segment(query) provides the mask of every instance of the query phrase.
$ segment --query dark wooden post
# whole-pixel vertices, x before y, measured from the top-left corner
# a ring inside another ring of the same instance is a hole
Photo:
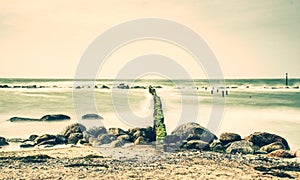
[[[286,86],[288,86],[288,73],[286,73]]]

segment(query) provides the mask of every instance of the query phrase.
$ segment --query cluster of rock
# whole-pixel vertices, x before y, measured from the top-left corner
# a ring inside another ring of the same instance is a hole
[[[284,138],[277,135],[265,132],[256,132],[247,136],[242,139],[240,135],[233,133],[226,132],[221,134],[219,138],[218,138],[212,133],[207,129],[203,127],[196,123],[188,123],[180,126],[173,131],[171,135],[166,136],[164,141],[167,147],[176,147],[188,149],[198,149],[217,152],[233,154],[239,153],[242,154],[267,154],[271,157],[276,157],[293,158],[298,154],[291,153],[288,143]],[[299,156],[300,153],[297,151]]]
[[[31,147],[40,146],[42,145],[46,147],[50,147],[61,144],[82,144],[89,143],[83,139],[83,132],[86,131],[86,127],[78,123],[67,126],[59,135],[44,134],[40,136],[36,135],[32,135],[19,146],[22,148],[26,148]]]
[[[61,144],[77,144],[98,146],[106,144],[111,144],[111,147],[118,147],[122,146],[126,143],[133,143],[137,145],[144,145],[155,141],[155,133],[152,127],[142,128],[131,128],[127,131],[125,131],[120,128],[110,128],[107,130],[104,126],[98,127],[93,127],[87,130],[82,124],[77,123],[68,126],[58,135],[45,134],[40,136],[36,135],[32,135],[19,146],[22,148],[26,148],[44,145],[46,147],[50,147]]]
[[[284,138],[277,135],[265,132],[256,132],[243,138],[238,134],[226,132],[221,134],[219,138],[207,129],[196,123],[191,122],[189,123],[183,124],[176,128],[171,134],[164,137],[163,142],[166,151],[177,149],[186,149],[188,150],[193,149],[205,151],[212,151],[221,153],[236,154],[265,154],[270,157],[280,157],[287,158],[300,157],[300,150],[298,150],[294,153],[291,152],[288,143]],[[67,126],[59,135],[44,134],[40,136],[36,135],[32,135],[20,145],[21,148],[25,148],[39,146],[50,147],[61,144],[80,144],[98,147],[102,145],[107,145],[111,147],[120,147],[128,143],[132,143],[136,145],[157,145],[155,128],[151,127],[143,128],[131,128],[126,131],[120,128],[106,128],[102,126],[88,129],[84,126],[78,123]],[[0,147],[9,144],[4,137],[0,137]]]
[[[31,118],[17,117],[13,117],[8,120],[12,122],[27,121],[53,121],[70,120],[71,118],[69,116],[61,114],[52,114],[50,115],[46,115],[42,117],[39,119],[35,118]]]
[[[150,127],[144,128],[131,128],[126,131],[120,128],[109,128],[108,131],[105,127],[101,126],[102,127],[94,127],[84,132],[84,139],[90,143],[94,146],[99,146],[105,144],[110,144],[112,148],[113,147],[120,147],[124,145],[126,143],[133,143],[136,145],[144,145],[152,142],[155,141],[155,133],[153,128],[149,126]]]

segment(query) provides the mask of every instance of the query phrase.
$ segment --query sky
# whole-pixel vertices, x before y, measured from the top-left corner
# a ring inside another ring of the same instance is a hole
[[[217,0],[168,0],[164,1],[158,0],[130,0],[126,1],[118,0],[105,1],[97,0],[86,1],[82,0],[26,0],[0,0],[0,78],[73,78],[82,55],[93,40],[107,30],[121,23],[135,19],[152,17],[171,20],[189,27],[203,38],[209,46],[217,58],[225,78],[283,78],[287,71],[291,77],[300,78],[300,1],[292,0],[250,0],[246,1],[234,0],[221,1]],[[157,40],[141,40],[124,45],[115,51],[106,59],[105,63],[98,72],[98,78],[114,78],[119,71],[129,62],[136,57],[146,54],[160,54],[171,58],[187,70],[193,78],[206,78],[205,70],[195,62],[194,57],[173,44]]]

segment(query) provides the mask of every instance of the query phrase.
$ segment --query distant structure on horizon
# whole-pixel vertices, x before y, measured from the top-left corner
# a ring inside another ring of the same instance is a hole
[[[288,86],[288,73],[286,73],[286,86]]]

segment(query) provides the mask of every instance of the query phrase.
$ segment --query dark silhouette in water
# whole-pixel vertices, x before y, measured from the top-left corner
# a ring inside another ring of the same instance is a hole
[[[286,86],[288,86],[288,73],[286,73]]]

